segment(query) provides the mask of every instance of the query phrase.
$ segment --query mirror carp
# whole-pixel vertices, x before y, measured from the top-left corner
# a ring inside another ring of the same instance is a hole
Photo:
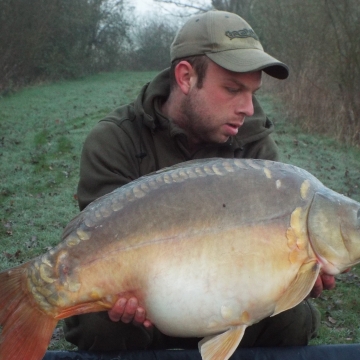
[[[320,272],[336,275],[360,261],[360,203],[332,191],[305,170],[283,163],[261,160],[227,159],[209,159],[183,163],[140,178],[96,200],[71,221],[65,229],[60,243],[44,254],[26,263],[0,273],[0,323],[2,327],[0,343],[0,359],[5,360],[40,360],[45,353],[58,320],[77,314],[109,310],[120,295],[128,298],[135,296],[146,310],[147,318],[162,332],[170,336],[187,337],[205,337],[198,345],[203,359],[227,360],[238,346],[246,328],[266,317],[275,315],[299,304],[310,292]]]

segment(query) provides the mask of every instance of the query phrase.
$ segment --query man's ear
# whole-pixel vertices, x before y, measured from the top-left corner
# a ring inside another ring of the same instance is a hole
[[[191,88],[192,87],[196,84],[197,78],[195,71],[191,64],[187,61],[180,61],[175,68],[175,73],[174,73],[176,81],[181,91],[186,95],[187,95]]]

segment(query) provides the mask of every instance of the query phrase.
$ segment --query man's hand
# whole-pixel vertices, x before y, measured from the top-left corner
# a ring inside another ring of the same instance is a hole
[[[152,327],[152,323],[146,317],[145,309],[139,306],[137,298],[133,297],[127,300],[126,298],[120,297],[116,302],[112,308],[108,312],[109,317],[112,321],[117,322],[121,320],[124,323],[128,323],[133,322],[134,325],[142,325],[147,328]]]
[[[331,290],[335,288],[335,277],[331,275],[326,274],[322,274],[318,276],[318,277],[311,292],[310,293],[310,297],[314,298],[318,298],[321,294],[323,290]]]
[[[320,274],[317,279],[311,292],[309,296],[313,298],[318,298],[321,294],[323,290],[330,290],[334,289],[336,285],[335,282],[335,277],[331,275],[325,274]],[[349,268],[344,271],[341,273],[346,273],[350,271],[352,269],[350,268]]]

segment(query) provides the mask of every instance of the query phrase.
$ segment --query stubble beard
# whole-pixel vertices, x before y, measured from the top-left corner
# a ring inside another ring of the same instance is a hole
[[[182,114],[184,115],[183,128],[186,132],[188,136],[191,143],[199,145],[203,144],[216,143],[220,143],[228,141],[226,140],[222,141],[216,138],[216,133],[219,129],[216,127],[208,124],[215,124],[217,123],[216,119],[209,114],[205,113],[206,110],[201,107],[202,102],[197,95],[194,93],[190,95],[185,97],[182,102]]]

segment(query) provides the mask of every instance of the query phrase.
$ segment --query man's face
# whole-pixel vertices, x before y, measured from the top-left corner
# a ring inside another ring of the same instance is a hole
[[[246,116],[251,116],[254,112],[252,98],[253,94],[261,85],[261,71],[246,73],[237,73],[229,71],[212,62],[209,62],[206,74],[201,89],[196,86],[197,81],[193,81],[190,89],[182,104],[182,112],[184,116],[184,121],[181,125],[188,134],[192,147],[196,147],[204,143],[224,143],[232,136],[236,135]]]

